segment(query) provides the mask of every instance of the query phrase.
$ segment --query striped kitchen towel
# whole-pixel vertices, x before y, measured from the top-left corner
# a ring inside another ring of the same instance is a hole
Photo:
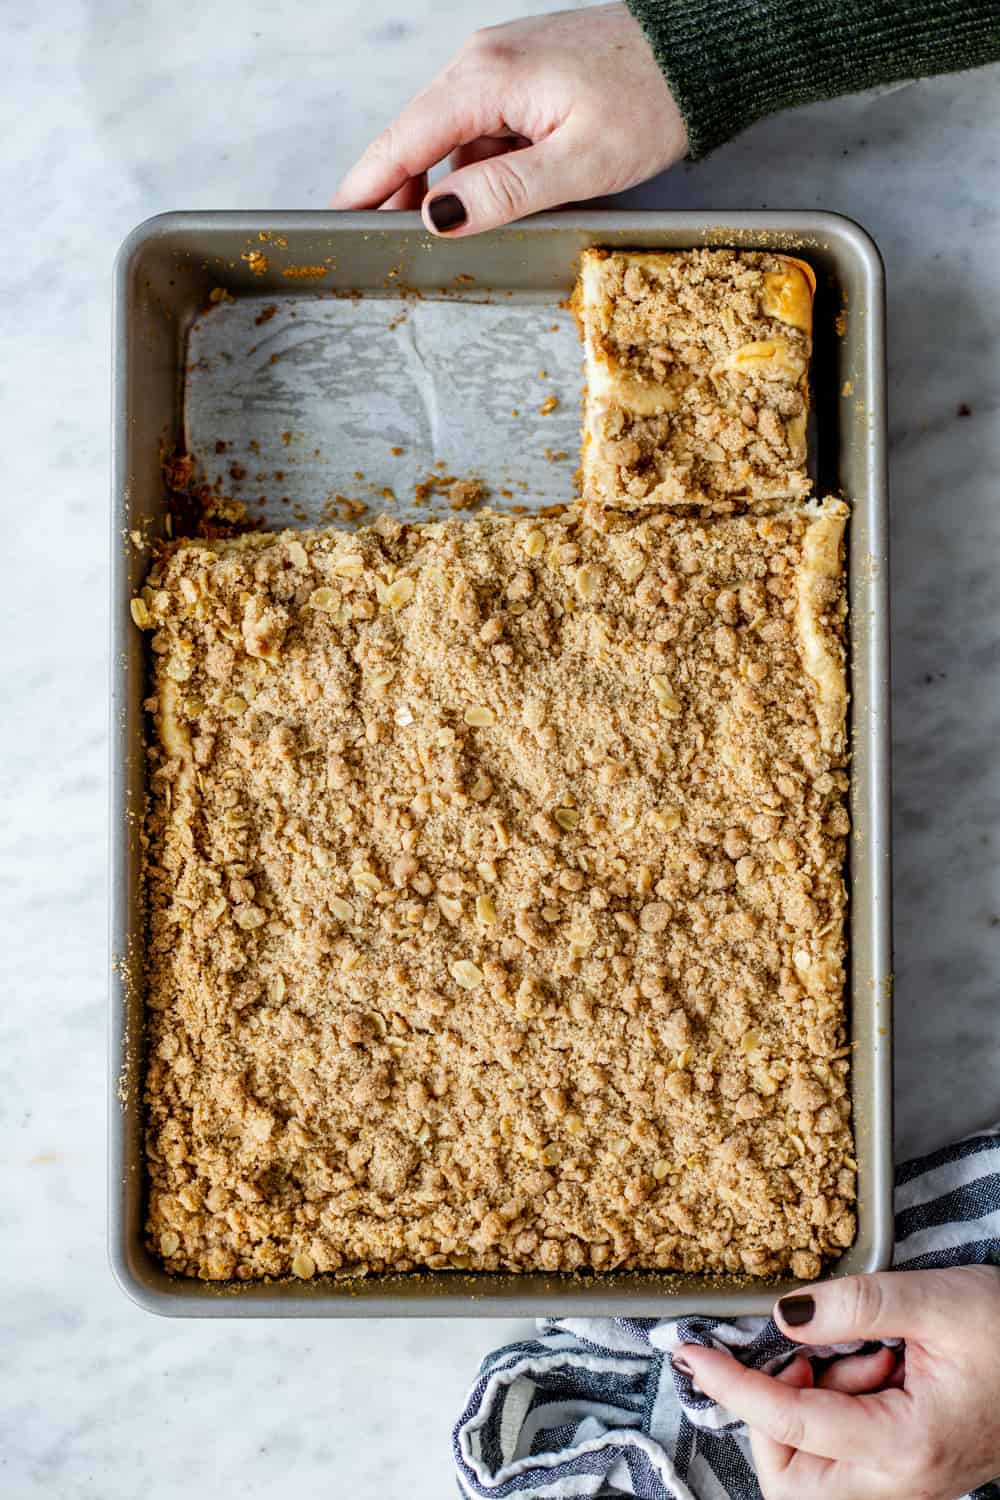
[[[690,1380],[672,1369],[669,1356],[682,1343],[724,1346],[744,1363],[768,1371],[780,1370],[795,1348],[767,1317],[728,1320],[690,1315],[672,1320],[628,1318],[539,1320],[537,1338],[499,1349],[487,1357],[452,1437],[461,1494],[481,1500],[582,1500],[587,1497],[632,1496],[650,1500],[761,1500],[744,1427],[706,1397],[694,1393]],[[895,1195],[896,1269],[918,1269],[1000,1262],[1000,1125],[898,1168]],[[1000,1483],[979,1488],[970,1500],[1000,1500]],[[861,1345],[812,1350],[819,1357],[856,1351]]]

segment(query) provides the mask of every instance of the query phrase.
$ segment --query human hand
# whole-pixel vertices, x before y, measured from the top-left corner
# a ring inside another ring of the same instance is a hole
[[[828,1368],[815,1384],[809,1361],[799,1357],[776,1378],[744,1367],[724,1352],[686,1344],[675,1355],[703,1392],[747,1423],[760,1485],[766,1500],[882,1500],[951,1500],[1000,1474],[1000,1271],[987,1267],[846,1277],[786,1297],[778,1302],[774,1317],[780,1329],[797,1342],[822,1345],[872,1339],[905,1338],[905,1355],[900,1363],[893,1349],[846,1358]]]
[[[525,19],[474,33],[449,65],[367,149],[345,178],[331,202],[332,208],[421,208],[427,229],[459,235],[477,233],[557,204],[621,191],[658,173],[681,158],[687,149],[686,127],[641,29],[622,3]],[[428,193],[427,171],[450,154],[452,171]]]

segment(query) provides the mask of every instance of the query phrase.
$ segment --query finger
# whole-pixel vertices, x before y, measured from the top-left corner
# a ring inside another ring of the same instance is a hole
[[[776,1305],[774,1316],[779,1328],[798,1343],[822,1344],[848,1342],[859,1339],[900,1337],[918,1340],[952,1328],[956,1304],[962,1300],[951,1274],[945,1271],[897,1272],[845,1277],[784,1297]]]
[[[459,147],[450,154],[449,167],[451,171],[456,172],[462,168],[510,151],[522,149],[531,144],[526,138],[505,133],[498,136],[484,136]]]
[[[792,1361],[773,1377],[792,1388],[801,1389],[808,1389],[813,1387],[815,1383],[813,1369],[809,1360],[803,1356],[796,1356]]]
[[[852,1395],[859,1395],[885,1388],[896,1369],[896,1351],[884,1347],[869,1354],[854,1356],[838,1360],[820,1376],[816,1383],[820,1388]]]
[[[339,209],[374,207],[384,202],[410,179],[418,177],[458,147],[502,128],[499,110],[482,90],[482,78],[464,82],[460,71],[450,69],[410,102],[396,120],[372,142],[345,177],[331,200],[331,207]]]
[[[775,1441],[764,1434],[751,1432],[751,1445],[759,1478],[763,1486],[765,1477],[784,1473],[795,1454],[795,1449]],[[802,1356],[797,1356],[773,1378],[792,1388],[803,1389],[811,1388],[814,1382],[812,1367],[808,1359]]]
[[[890,1445],[898,1413],[888,1403],[901,1399],[894,1392],[858,1397],[817,1389],[794,1389],[764,1373],[744,1368],[729,1353],[688,1345],[682,1353],[699,1388],[755,1430],[779,1444],[831,1459],[849,1459],[860,1451],[872,1456]]]
[[[595,170],[592,152],[586,162],[575,130],[564,125],[529,147],[500,154],[455,171],[437,183],[423,206],[425,223],[434,233],[446,230],[462,235],[492,229],[532,213],[583,197],[593,196],[605,190],[600,167]]]
[[[899,1500],[900,1493],[894,1475],[887,1478],[851,1464],[819,1457],[801,1451],[787,1450],[791,1455],[789,1461],[779,1467],[771,1468],[766,1454],[762,1453],[760,1435],[750,1432],[751,1453],[760,1488],[765,1500]]]
[[[422,174],[418,177],[410,179],[396,192],[379,207],[384,210],[400,210],[411,211],[418,210],[427,191],[427,179],[426,174]]]

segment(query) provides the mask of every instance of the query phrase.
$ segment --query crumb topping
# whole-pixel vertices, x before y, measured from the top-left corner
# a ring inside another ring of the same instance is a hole
[[[847,772],[844,766],[842,506],[709,522],[580,506],[560,515],[403,525],[387,517],[358,533],[297,532],[167,546],[132,611],[153,647],[148,821],[148,1239],[172,1272],[214,1279],[446,1267],[548,1271],[632,1267],[814,1276],[854,1238],[854,1181],[842,991]]]

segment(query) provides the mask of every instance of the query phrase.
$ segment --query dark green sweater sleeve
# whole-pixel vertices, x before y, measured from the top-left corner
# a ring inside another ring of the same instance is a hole
[[[629,8],[644,30],[687,124],[691,157],[701,157],[763,116],[791,107],[892,82],[971,68],[1000,60],[1000,0],[755,0],[627,0]]]

